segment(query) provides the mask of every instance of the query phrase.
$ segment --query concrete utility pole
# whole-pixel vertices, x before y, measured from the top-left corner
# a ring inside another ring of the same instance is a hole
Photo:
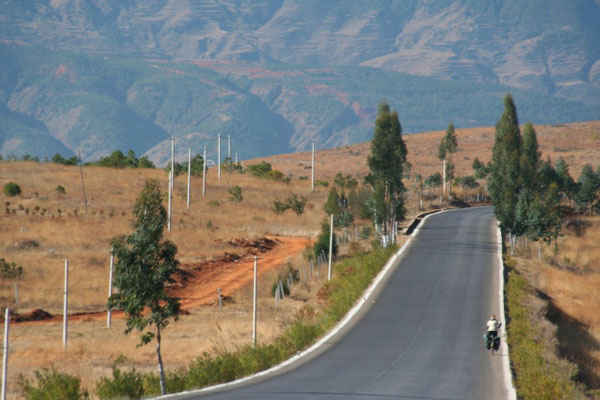
[[[67,337],[68,315],[68,274],[69,264],[67,259],[65,259],[65,264],[64,287],[64,296],[63,319],[63,349],[67,349]]]
[[[189,148],[188,151],[188,171],[187,190],[187,209],[191,208],[190,207],[190,199],[191,179],[191,148]]]
[[[315,177],[315,141],[313,138],[312,143],[312,155],[311,174],[311,191],[314,191]]]
[[[218,137],[218,180],[221,180],[221,135],[219,132]]]
[[[5,326],[4,333],[3,356],[3,361],[2,365],[3,365],[2,381],[1,400],[6,400],[7,387],[8,381],[7,383],[8,361],[9,343],[8,339],[9,335],[10,315],[10,311],[8,307],[5,310]]]
[[[206,192],[206,163],[207,151],[206,146],[204,146],[203,159],[203,186],[202,193],[203,197],[205,196]]]
[[[111,249],[110,262],[109,281],[108,298],[110,299],[111,296],[113,291],[113,284],[114,262],[114,258],[113,249]],[[109,305],[107,312],[107,327],[110,328],[111,326],[112,309],[111,309]]]
[[[256,346],[257,334],[257,256],[254,256],[254,266],[253,299],[253,321],[252,342],[254,348]]]
[[[175,178],[174,169],[174,155],[175,139],[173,136],[171,139],[171,165],[169,178],[168,211],[168,232],[171,232],[172,224],[172,202],[174,183],[174,176]]]
[[[328,276],[328,280],[332,280],[332,259],[333,251],[332,253],[333,245],[333,226],[334,216],[333,214],[331,215],[330,230],[329,249]]]
[[[84,205],[86,213],[88,211],[87,202],[87,198],[85,190],[84,176],[83,173],[81,156],[81,152],[79,150],[79,157],[78,155],[80,171],[82,187],[82,191],[84,199]]]
[[[443,172],[442,177],[443,181],[442,188],[442,197],[445,196],[446,188],[446,160],[444,157],[443,164]]]
[[[238,165],[238,154],[236,151],[235,156],[235,164],[237,168]]]

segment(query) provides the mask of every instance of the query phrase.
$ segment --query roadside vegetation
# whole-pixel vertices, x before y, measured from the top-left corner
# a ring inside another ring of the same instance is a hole
[[[595,291],[587,293],[585,281],[597,281],[597,251],[587,251],[569,256],[561,256],[565,236],[569,229],[581,237],[587,228],[585,217],[600,212],[600,169],[596,173],[590,164],[584,164],[577,182],[571,176],[566,162],[561,158],[554,164],[549,160],[543,161],[538,145],[536,132],[531,123],[524,124],[522,133],[518,121],[516,107],[511,96],[507,95],[504,100],[505,110],[497,125],[491,166],[486,167],[478,161],[473,165],[477,176],[484,168],[489,170],[488,186],[503,235],[508,241],[510,257],[505,254],[506,264],[510,271],[507,278],[507,335],[518,395],[523,398],[574,399],[598,396],[600,387],[600,352],[597,347],[600,342],[600,322],[590,313],[581,312],[575,304],[596,309],[600,303]],[[581,253],[595,260],[588,269],[581,268]],[[583,279],[577,279],[577,274],[586,275]]]
[[[515,262],[508,257],[505,262],[509,272],[505,288],[506,294],[506,305],[510,321],[507,333],[507,338],[510,348],[510,359],[515,375],[515,384],[519,398],[528,399],[555,399],[574,400],[587,398],[583,386],[576,381],[578,370],[576,365],[557,356],[557,349],[552,347],[550,343],[554,338],[552,334],[545,337],[543,333],[548,324],[543,315],[546,304],[540,300],[535,288],[517,271]]]

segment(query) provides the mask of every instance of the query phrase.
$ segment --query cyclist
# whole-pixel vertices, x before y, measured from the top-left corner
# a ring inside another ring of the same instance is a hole
[[[498,337],[498,331],[502,324],[497,320],[494,314],[492,314],[486,325],[487,325],[487,348],[490,349],[492,344],[494,341],[494,339]]]

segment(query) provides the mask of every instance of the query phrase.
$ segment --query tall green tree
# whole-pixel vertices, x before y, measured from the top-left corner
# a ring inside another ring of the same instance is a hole
[[[539,151],[536,132],[531,122],[527,122],[523,129],[522,138],[522,147],[520,163],[521,186],[533,189],[536,183],[536,179],[537,171],[540,166],[540,160],[541,154]]]
[[[164,372],[161,351],[161,334],[172,319],[177,320],[180,310],[180,300],[168,294],[167,285],[174,282],[174,274],[180,272],[176,258],[177,246],[162,237],[167,220],[167,213],[162,204],[162,197],[158,180],[149,180],[137,198],[133,212],[135,220],[132,224],[133,232],[129,235],[116,238],[112,240],[113,252],[116,258],[114,285],[118,291],[109,298],[109,307],[124,311],[126,320],[125,334],[129,334],[134,329],[142,332],[139,346],[144,345],[156,339],[156,353],[162,394],[166,393]]]
[[[324,206],[324,209],[327,215],[334,215],[334,217],[341,212],[341,208],[339,203],[340,201],[340,197],[335,186],[330,189],[327,200]]]
[[[578,179],[577,188],[576,200],[579,208],[585,212],[587,212],[590,206],[598,196],[598,192],[600,188],[600,178],[589,164],[585,164]]]
[[[576,188],[576,184],[574,180],[570,175],[568,166],[562,157],[560,157],[557,163],[555,168],[558,178],[558,185],[560,190],[569,200],[573,200],[573,198]]]
[[[492,167],[488,182],[488,188],[493,201],[496,215],[502,230],[513,235],[516,230],[516,207],[521,186],[520,166],[521,150],[522,141],[518,122],[517,111],[511,95],[507,94],[504,99],[504,113],[497,123],[492,158]]]
[[[454,175],[453,154],[457,151],[458,145],[453,122],[450,121],[445,135],[441,141],[438,150],[438,158],[443,161],[444,168],[443,172],[445,181],[450,182],[449,187],[449,196],[451,199],[452,193],[452,183],[454,179]],[[445,185],[443,189],[445,192]]]
[[[539,195],[535,197],[530,206],[527,224],[527,234],[529,238],[539,242],[538,256],[541,260],[541,244],[544,242],[549,245],[561,235],[563,216],[559,206],[559,191],[557,183],[552,183],[545,194],[545,198]]]
[[[379,211],[378,217],[383,219],[384,234],[388,234],[395,220],[404,218],[405,212],[403,196],[405,189],[402,181],[407,160],[407,149],[402,137],[402,130],[397,111],[391,111],[388,102],[383,102],[379,104],[375,125],[374,134],[371,144],[371,153],[368,160],[370,171],[365,180],[372,188],[375,194],[380,191],[381,199],[385,208],[384,215]]]

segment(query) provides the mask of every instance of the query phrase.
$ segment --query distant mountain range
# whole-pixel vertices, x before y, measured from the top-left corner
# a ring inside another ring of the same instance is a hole
[[[313,138],[321,148],[370,140],[377,104],[384,98],[399,112],[405,133],[444,128],[451,119],[458,127],[491,125],[501,116],[501,98],[507,91],[513,92],[521,119],[544,124],[600,119],[600,0],[532,0],[522,2],[512,0],[294,1],[239,0],[152,0],[136,1],[98,0],[0,1],[0,155],[48,155],[58,152],[66,156],[81,152],[83,159],[96,159],[116,149],[132,149],[162,164],[169,153],[168,137],[175,136],[180,157],[190,148],[199,153],[204,145],[214,152],[217,132],[231,136],[234,149],[242,159],[308,149]]]

